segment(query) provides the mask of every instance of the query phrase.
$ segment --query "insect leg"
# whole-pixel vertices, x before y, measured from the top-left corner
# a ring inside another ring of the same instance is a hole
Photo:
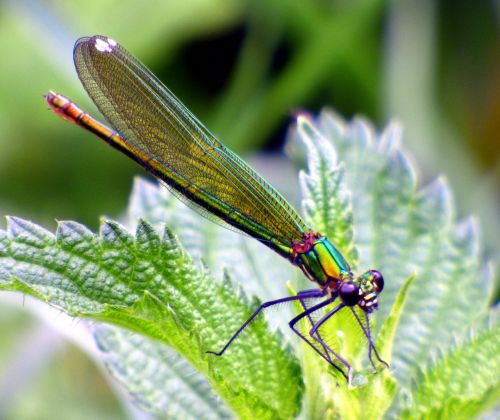
[[[322,338],[318,330],[317,336],[318,336],[320,340],[317,340],[321,345],[323,348],[324,354],[328,359],[329,362],[332,363],[332,361],[329,354],[329,347],[324,345]],[[310,312],[306,313],[312,328],[315,324],[315,321],[313,320],[311,315],[314,311]],[[300,302],[305,312],[309,309],[305,301],[307,299],[301,299]],[[330,296],[333,298],[332,302],[337,297],[336,293],[335,296]]]
[[[365,317],[367,328],[368,335],[371,343],[372,343],[372,348],[378,361],[385,365],[388,369],[390,367],[388,363],[383,360],[380,356],[371,338],[371,333],[368,315],[368,313],[365,313]]]
[[[383,364],[387,367],[389,367],[388,363],[381,359],[375,346],[372,339],[371,334],[369,319],[369,314],[365,312],[366,329],[353,307],[351,308],[352,312],[365,335],[369,343],[369,349],[368,354],[370,362],[376,372],[376,367],[373,361],[372,356],[372,351],[375,353],[377,360]]]
[[[312,336],[313,339],[320,344],[325,349],[325,353],[321,352],[316,345],[312,342],[298,330],[295,328],[295,324],[305,317],[309,317],[309,315],[333,302],[337,296],[333,296],[320,303],[309,308],[294,318],[289,323],[289,325],[293,332],[294,332],[311,347],[324,359],[342,374],[350,384],[350,378],[351,366],[346,360],[332,349],[320,338]],[[346,367],[348,374],[347,374],[338,366],[333,362],[329,354],[327,354],[330,352]]]
[[[325,343],[321,337],[319,332],[319,328],[329,319],[339,311],[346,306],[343,302],[336,306],[336,307],[326,314],[319,320],[315,323],[309,333],[312,337],[324,347],[327,347],[329,351],[333,353],[337,359],[341,361],[347,369],[347,380],[349,384],[351,384],[352,376],[352,368],[350,364],[338,353],[332,349],[329,345]],[[337,297],[335,296],[332,301]]]
[[[229,340],[219,352],[207,351],[206,353],[212,354],[217,356],[221,356],[239,335],[257,316],[260,312],[269,307],[279,304],[287,302],[299,300],[309,298],[318,298],[323,296],[325,293],[318,289],[313,289],[300,292],[296,295],[283,298],[266,302],[260,305],[253,313],[241,326],[233,335]]]

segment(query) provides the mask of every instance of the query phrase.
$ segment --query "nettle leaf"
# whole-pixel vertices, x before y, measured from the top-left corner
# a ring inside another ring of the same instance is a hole
[[[499,349],[500,345],[500,326],[491,329],[487,329],[478,336],[473,338],[454,348],[440,359],[424,373],[422,373],[413,392],[413,398],[411,403],[402,413],[404,418],[414,418],[418,416],[424,418],[440,417],[453,418],[473,418],[492,405],[497,403],[500,396],[500,386],[498,376],[500,369]]]
[[[170,418],[197,419],[211,419],[232,418],[231,413],[217,395],[205,377],[182,357],[166,346],[124,329],[104,324],[98,324],[94,329],[94,336],[101,352],[104,361],[111,374],[125,386],[136,404],[153,414]]]
[[[71,315],[103,321],[124,327],[172,347],[200,372],[207,376],[215,390],[240,417],[251,417],[257,414],[264,417],[288,418],[298,412],[303,388],[299,365],[289,349],[284,348],[281,335],[269,332],[263,319],[256,321],[254,326],[221,358],[205,354],[206,350],[220,349],[228,338],[251,313],[248,302],[229,280],[221,283],[214,280],[208,272],[197,267],[180,247],[174,236],[166,229],[162,238],[144,219],[139,221],[134,237],[116,222],[106,221],[102,223],[100,235],[96,235],[75,222],[60,222],[55,236],[38,226],[18,218],[9,218],[7,230],[0,233],[0,289],[21,291],[41,298]]]
[[[343,377],[293,336],[290,342],[300,351],[291,351],[280,331],[271,331],[263,317],[241,335],[224,357],[217,358],[204,352],[219,349],[261,301],[247,298],[252,293],[264,301],[286,296],[292,291],[314,287],[290,264],[250,238],[232,232],[198,216],[173,197],[163,187],[138,179],[135,183],[128,211],[128,230],[116,222],[104,221],[98,236],[75,222],[60,222],[56,234],[18,218],[9,218],[7,230],[0,232],[0,289],[16,290],[42,300],[74,316],[103,321],[114,326],[95,325],[95,339],[110,370],[142,407],[157,415],[222,419],[233,414],[242,418],[293,418],[300,413],[303,418],[435,417],[458,414],[477,415],[499,397],[499,332],[487,305],[493,289],[491,264],[483,262],[477,225],[474,219],[456,220],[452,194],[443,177],[419,189],[415,166],[401,146],[401,129],[393,123],[379,135],[368,122],[359,118],[347,123],[329,110],[316,118],[300,116],[290,133],[288,150],[303,157],[304,169],[300,174],[304,216],[311,227],[329,237],[348,260],[355,275],[372,268],[382,271],[386,285],[379,299],[379,309],[371,318],[372,336],[382,359],[391,364],[387,369],[373,357],[379,373],[372,375],[366,339],[349,308],[330,319],[321,333],[355,369],[354,387],[348,387]],[[269,318],[290,320],[292,307],[273,310]],[[302,367],[296,360],[302,348]]]
[[[401,413],[403,397],[412,394],[411,384],[419,380],[421,369],[432,364],[459,343],[468,340],[470,329],[482,330],[489,313],[488,304],[492,288],[490,264],[482,262],[477,225],[474,220],[456,221],[451,193],[443,177],[419,191],[417,184],[416,170],[407,153],[401,149],[401,128],[394,124],[378,135],[368,121],[357,119],[348,124],[328,109],[317,118],[301,117],[290,135],[289,149],[297,156],[300,142],[306,144],[307,173],[302,176],[304,212],[313,226],[323,226],[331,239],[337,226],[343,232],[342,239],[336,239],[335,245],[353,259],[349,261],[357,274],[371,268],[379,269],[385,277],[385,288],[379,299],[379,311],[373,318],[373,330],[381,334],[376,342],[383,358],[391,363],[391,367],[372,379],[368,376],[358,376],[358,384],[369,382],[367,386],[351,390],[338,385],[338,378],[325,374],[325,370],[305,371],[307,385],[313,380],[321,381],[326,402],[312,404],[333,416],[379,418],[389,409],[394,417]],[[363,336],[348,310],[344,310],[327,325],[339,352],[356,367],[369,366],[366,359],[367,345],[358,339]],[[313,353],[306,350],[306,358]],[[315,396],[306,396],[310,402]]]
[[[350,194],[344,182],[344,167],[338,163],[336,153],[332,145],[306,117],[299,116],[297,123],[297,134],[306,147],[308,164],[307,172],[300,172],[301,189],[304,197],[302,202],[304,214],[315,230],[327,236],[333,242],[352,265],[356,265],[357,259],[357,251],[354,246],[353,237],[352,208]]]

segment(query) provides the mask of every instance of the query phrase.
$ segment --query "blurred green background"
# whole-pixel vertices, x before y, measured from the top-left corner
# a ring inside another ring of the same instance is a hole
[[[446,176],[454,191],[460,218],[472,213],[480,219],[488,258],[497,259],[500,233],[500,82],[499,3],[459,1],[301,0],[207,0],[133,1],[102,0],[72,1],[1,1],[0,5],[0,213],[20,216],[54,229],[56,219],[74,219],[96,229],[101,214],[117,217],[124,210],[134,174],[145,174],[135,165],[85,132],[54,117],[41,97],[50,89],[61,92],[98,116],[78,80],[72,64],[72,45],[82,35],[103,34],[115,39],[149,66],[227,146],[242,154],[259,151],[280,152],[292,113],[299,108],[316,113],[327,104],[347,118],[361,114],[372,120],[379,129],[395,118],[405,127],[404,142],[417,160],[423,185],[441,173]],[[23,300],[19,296],[0,305],[0,418],[105,418],[134,416],[128,407],[122,407],[92,362],[74,347],[57,338],[59,334],[19,311]],[[22,375],[14,369],[25,343],[34,348],[39,338],[49,336],[57,343],[37,367]],[[280,181],[280,174],[271,172],[275,165],[259,166],[268,178]],[[285,181],[282,189],[287,190],[296,180]]]

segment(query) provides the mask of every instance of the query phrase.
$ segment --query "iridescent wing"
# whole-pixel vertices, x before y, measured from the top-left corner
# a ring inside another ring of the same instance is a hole
[[[80,38],[74,47],[74,60],[79,77],[87,92],[102,113],[130,147],[129,156],[144,166],[169,186],[177,196],[209,218],[229,225],[259,240],[281,254],[286,256],[293,240],[300,240],[307,226],[298,214],[277,191],[240,158],[219,142],[183,104],[147,68],[113,40],[100,36]]]

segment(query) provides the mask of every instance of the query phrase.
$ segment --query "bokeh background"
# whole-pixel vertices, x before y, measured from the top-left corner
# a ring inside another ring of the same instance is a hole
[[[498,260],[500,229],[500,1],[443,0],[386,1],[376,0],[172,0],[168,1],[94,0],[78,1],[47,0],[2,1],[0,5],[0,213],[21,216],[54,230],[57,220],[74,219],[96,230],[101,214],[119,217],[126,205],[134,174],[144,175],[138,167],[91,136],[53,116],[41,97],[50,89],[61,92],[98,116],[78,80],[72,64],[72,45],[82,35],[104,34],[117,40],[152,69],[225,144],[242,155],[252,155],[260,171],[286,193],[292,193],[295,183],[281,153],[287,127],[297,109],[305,109],[315,113],[327,104],[347,118],[364,114],[380,129],[393,119],[403,123],[405,147],[416,157],[421,185],[444,173],[454,191],[459,218],[471,214],[478,217],[483,234],[486,258]],[[51,327],[51,318],[46,323],[31,315],[33,302],[24,302],[20,295],[0,299],[0,418],[57,419],[141,417],[123,402],[93,361]]]

